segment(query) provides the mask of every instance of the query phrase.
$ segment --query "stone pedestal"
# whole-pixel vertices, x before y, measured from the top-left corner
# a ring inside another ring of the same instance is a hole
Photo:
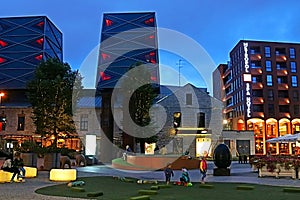
[[[214,168],[213,173],[214,176],[230,176],[230,169],[228,168]]]

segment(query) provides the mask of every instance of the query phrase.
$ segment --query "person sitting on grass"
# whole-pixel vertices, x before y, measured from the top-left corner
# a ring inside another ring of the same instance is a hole
[[[188,172],[186,168],[183,168],[182,170],[182,174],[180,178],[181,185],[187,186],[187,185],[190,181],[189,173]]]

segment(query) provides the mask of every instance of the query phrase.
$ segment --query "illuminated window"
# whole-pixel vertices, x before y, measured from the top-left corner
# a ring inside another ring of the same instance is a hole
[[[25,116],[18,116],[18,121],[17,130],[20,131],[24,131],[25,125]]]
[[[112,20],[106,19],[105,22],[106,26],[112,26],[113,22]]]
[[[176,112],[174,113],[173,114],[173,127],[176,128],[181,126],[181,113],[180,112]]]
[[[272,86],[273,84],[272,79],[272,75],[267,75],[267,86]]]
[[[83,131],[88,131],[88,115],[86,114],[82,114],[80,117],[80,130]]]
[[[43,59],[43,55],[41,54],[37,56],[36,55],[35,59],[40,60],[41,60]]]
[[[100,72],[100,74],[101,80],[105,81],[106,80],[110,80],[111,78],[111,77],[103,72]]]
[[[101,53],[102,59],[105,60],[110,59],[110,55],[105,53]]]
[[[5,41],[1,40],[0,41],[0,46],[3,47],[7,46],[8,45]]]
[[[154,18],[150,18],[144,21],[145,23],[145,24],[149,25],[153,24],[154,20]]]
[[[0,63],[4,63],[6,60],[6,59],[0,57]]]
[[[271,57],[270,47],[268,46],[266,46],[265,49],[265,57]]]
[[[272,70],[272,66],[271,61],[267,60],[266,63],[266,70],[267,72],[271,72]]]
[[[291,69],[290,68],[291,72],[297,72],[296,62],[292,61],[291,63],[290,61],[290,67]]]
[[[295,58],[295,48],[290,48],[289,52],[290,50],[290,58]]]
[[[292,79],[292,87],[297,87],[298,85],[297,80],[297,76],[293,76],[291,77]]]
[[[45,39],[41,38],[35,41],[40,45],[42,45],[44,40]]]

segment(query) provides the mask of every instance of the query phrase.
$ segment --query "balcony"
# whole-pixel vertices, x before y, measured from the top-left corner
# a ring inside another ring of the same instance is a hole
[[[252,89],[262,89],[263,88],[263,84],[261,83],[252,83]]]
[[[254,118],[264,118],[264,112],[254,112],[253,110],[252,115],[251,117]]]
[[[289,98],[285,98],[279,97],[278,100],[279,105],[289,105],[290,101]]]
[[[287,86],[289,85],[285,83],[282,83],[278,84],[278,90],[286,90],[290,87]]]
[[[277,55],[276,53],[276,62],[283,62],[287,61],[287,58],[285,54],[279,54]]]
[[[287,69],[277,69],[277,76],[287,76],[288,74]]]
[[[264,102],[263,97],[253,97],[252,101],[254,105],[255,104],[263,104]]]
[[[261,60],[262,57],[260,52],[253,52],[253,55],[251,51],[250,58],[252,60],[258,61]]]
[[[252,75],[261,75],[262,73],[262,69],[260,68],[251,68],[250,72],[251,72]]]

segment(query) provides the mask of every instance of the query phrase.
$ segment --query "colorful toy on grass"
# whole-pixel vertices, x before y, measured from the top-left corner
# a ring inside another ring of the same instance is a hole
[[[83,181],[73,181],[75,182],[70,182],[66,185],[69,187],[74,187],[81,186],[85,185],[85,182]]]

